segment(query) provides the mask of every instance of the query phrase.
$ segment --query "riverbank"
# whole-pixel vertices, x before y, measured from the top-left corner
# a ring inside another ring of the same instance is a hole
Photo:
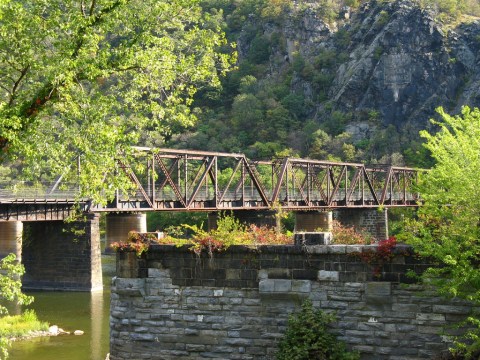
[[[17,315],[8,315],[0,318],[0,336],[8,339],[11,341],[26,339],[39,336],[45,336],[45,334],[49,333],[49,326],[48,322],[39,320],[36,313],[32,310],[26,310],[23,314]]]
[[[110,287],[111,277],[115,271],[115,255],[103,255],[102,260],[104,283],[104,291],[91,293],[85,292],[65,292],[31,291],[27,294],[34,296],[35,300],[29,307],[35,310],[40,320],[47,321],[51,324],[56,324],[66,330],[71,331],[78,328],[85,332],[83,336],[40,336],[24,341],[17,341],[11,344],[9,360],[95,360],[104,359],[109,351],[109,317]]]

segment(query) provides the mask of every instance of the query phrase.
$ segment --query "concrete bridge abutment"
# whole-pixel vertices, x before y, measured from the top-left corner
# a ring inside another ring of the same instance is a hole
[[[147,232],[147,221],[145,213],[112,213],[106,215],[106,238],[105,253],[114,253],[113,249],[111,248],[111,244],[126,240],[130,231],[136,231],[140,233],[144,233]]]
[[[27,289],[73,291],[95,291],[103,289],[100,242],[99,215],[87,214],[83,220],[70,222],[56,221],[24,222],[23,262],[26,272],[22,280],[23,287]]]
[[[16,256],[18,261],[21,261],[22,251],[22,246],[23,224],[21,221],[0,221],[0,258],[4,257],[13,252]]]

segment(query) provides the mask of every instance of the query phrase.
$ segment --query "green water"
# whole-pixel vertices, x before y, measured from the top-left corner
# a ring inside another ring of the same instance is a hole
[[[76,292],[28,292],[35,297],[35,302],[29,307],[35,310],[40,320],[46,321],[53,325],[57,325],[67,331],[83,330],[84,334],[80,336],[70,335],[62,335],[54,337],[45,337],[15,342],[10,349],[10,355],[9,360],[104,360],[109,350],[109,320],[110,284],[112,273],[114,269],[114,260],[112,256],[103,256],[102,261],[104,280],[104,291],[92,293]]]

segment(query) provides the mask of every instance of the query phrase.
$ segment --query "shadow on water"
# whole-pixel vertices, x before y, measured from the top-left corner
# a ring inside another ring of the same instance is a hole
[[[91,293],[79,292],[28,292],[35,297],[35,302],[29,307],[35,310],[40,320],[46,321],[52,325],[57,325],[67,331],[83,330],[85,334],[80,336],[70,335],[62,335],[54,337],[45,337],[15,342],[11,348],[9,360],[104,360],[109,350],[109,318],[110,286],[111,278],[115,270],[115,261],[114,256],[102,256],[104,291]]]

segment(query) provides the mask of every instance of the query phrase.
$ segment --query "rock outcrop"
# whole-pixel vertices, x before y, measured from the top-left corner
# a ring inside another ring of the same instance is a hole
[[[380,6],[373,3],[367,3],[353,17],[351,22],[345,28],[351,36],[351,44],[347,47],[351,58],[338,68],[329,96],[333,100],[337,107],[346,111],[357,111],[361,109],[378,109],[385,125],[392,124],[399,128],[409,124],[416,128],[423,128],[427,119],[431,117],[436,107],[441,106],[452,109],[464,104],[479,106],[480,90],[478,83],[480,72],[480,40],[477,36],[480,32],[480,22],[465,24],[452,31],[445,31],[429,12],[419,8],[410,1],[399,1],[384,4]]]
[[[291,63],[296,55],[302,56],[306,63],[317,65],[316,71],[331,78],[326,89],[326,98],[318,99],[319,86],[308,75],[296,73],[292,76],[291,85],[292,90],[303,95],[310,103],[310,116],[322,121],[326,107],[347,113],[360,114],[375,110],[377,125],[384,127],[392,124],[397,130],[408,129],[417,131],[428,126],[428,119],[434,117],[436,107],[443,106],[448,112],[459,112],[461,105],[480,106],[480,19],[464,23],[452,29],[437,20],[433,12],[419,7],[416,2],[409,0],[364,3],[358,10],[342,9],[340,19],[329,24],[322,20],[321,12],[325,12],[317,2],[303,2],[301,11],[297,3],[282,25],[269,23],[261,24],[265,36],[270,37],[274,34],[280,34],[285,41],[283,52],[275,49],[270,57],[271,77],[280,74],[286,63]],[[334,52],[336,57],[334,63],[319,69],[317,57],[327,51]],[[350,125],[351,129],[361,128],[363,133],[371,133],[372,124],[366,124],[365,119],[356,118],[358,124]],[[240,58],[249,52],[248,40],[243,36],[239,36]]]

